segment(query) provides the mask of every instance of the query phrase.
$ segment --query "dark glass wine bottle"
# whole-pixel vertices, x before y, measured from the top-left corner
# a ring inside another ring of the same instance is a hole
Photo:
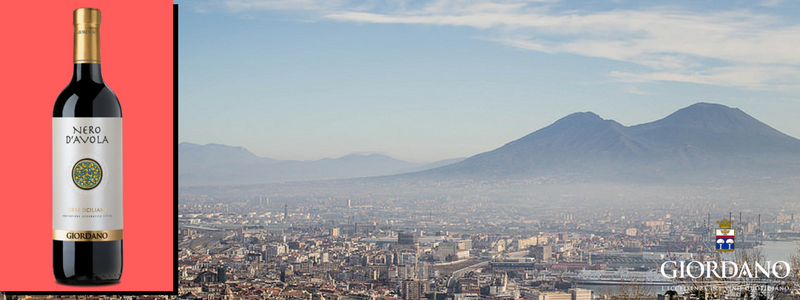
[[[74,25],[74,73],[71,81],[58,97],[54,105],[53,120],[53,256],[54,275],[58,283],[84,285],[118,283],[122,272],[122,116],[120,104],[116,96],[104,83],[100,70],[99,31],[101,18],[99,9],[89,8],[80,8],[73,11]]]

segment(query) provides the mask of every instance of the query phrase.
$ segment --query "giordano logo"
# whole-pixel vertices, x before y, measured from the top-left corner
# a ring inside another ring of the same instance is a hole
[[[735,229],[731,228],[732,221],[729,221],[728,219],[724,219],[716,222],[720,225],[720,228],[715,229],[715,236],[716,250],[720,252],[731,252],[735,250],[734,246],[735,236]]]
[[[661,264],[660,269],[661,276],[671,279],[679,278],[683,279],[687,277],[693,279],[704,277],[708,279],[717,278],[776,278],[781,279],[787,277],[792,273],[791,266],[787,261],[778,261],[774,263],[770,261],[766,261],[766,265],[762,265],[759,261],[749,262],[745,261],[741,263],[729,261],[722,261],[718,263],[715,261],[696,261],[666,261]],[[721,227],[714,229],[714,237],[713,241],[716,245],[716,250],[720,252],[732,252],[736,249],[734,245],[735,229],[731,227],[733,221],[726,219],[717,222]],[[668,274],[667,269],[671,270]]]
[[[94,188],[101,182],[103,175],[101,166],[94,160],[87,158],[78,161],[72,168],[72,179],[76,186],[87,191]]]

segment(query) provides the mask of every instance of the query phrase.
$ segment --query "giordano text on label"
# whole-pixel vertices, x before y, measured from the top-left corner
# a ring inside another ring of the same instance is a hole
[[[88,239],[93,240],[103,240],[108,239],[108,233],[106,232],[69,232],[66,234],[66,238],[72,240],[84,240]]]
[[[53,240],[70,241],[82,242],[83,241],[108,241],[121,240],[123,237],[123,229],[113,230],[99,230],[91,231],[69,230],[61,230],[53,229]]]

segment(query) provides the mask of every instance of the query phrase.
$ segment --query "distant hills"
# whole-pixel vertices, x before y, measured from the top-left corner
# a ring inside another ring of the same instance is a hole
[[[418,165],[379,154],[361,155],[350,155],[338,158],[313,161],[280,161],[259,157],[243,148],[215,144],[201,145],[182,142],[179,146],[179,180],[182,184],[213,183],[248,183],[361,177],[400,174],[396,176],[381,178],[446,180],[453,179],[513,179],[554,178],[559,181],[613,181],[622,180],[688,178],[696,175],[707,178],[722,174],[736,174],[744,176],[800,176],[800,140],[777,131],[738,109],[711,103],[696,103],[657,121],[633,126],[624,126],[613,120],[607,120],[590,111],[570,114],[552,124],[496,149],[464,159],[455,159],[424,165]]]
[[[231,146],[219,144],[210,144],[202,145],[185,142],[179,144],[179,184],[237,183],[254,183],[313,180],[362,177],[386,175],[424,170],[459,161],[464,159],[453,159],[427,164],[418,164],[397,159],[381,154],[352,154],[337,158],[328,158],[312,161],[282,161],[269,158],[259,157],[243,147]]]
[[[800,175],[800,140],[779,132],[738,109],[712,103],[698,103],[682,109],[660,120],[635,126],[626,127],[613,120],[606,120],[591,112],[574,113],[563,118],[550,125],[494,150],[473,156],[461,162],[410,175],[437,179],[456,178],[526,178],[548,176],[582,178],[581,180],[624,180],[639,177],[672,178],[689,174],[736,173],[783,174]]]

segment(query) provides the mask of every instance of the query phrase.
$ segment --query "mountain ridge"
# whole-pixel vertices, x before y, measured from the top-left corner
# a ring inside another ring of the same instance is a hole
[[[756,119],[739,109],[719,104],[700,102],[678,110],[659,120],[627,127],[614,120],[603,118],[592,112],[579,112],[570,114],[544,127],[495,149],[462,159],[429,164],[422,170],[410,163],[380,154],[352,154],[337,158],[328,158],[315,161],[279,161],[258,157],[240,146],[227,149],[225,145],[212,144],[208,153],[195,153],[184,158],[184,148],[197,150],[196,144],[179,145],[179,182],[190,183],[232,182],[250,183],[371,177],[443,180],[458,179],[507,179],[560,178],[609,181],[648,178],[655,180],[683,179],[690,175],[711,180],[732,174],[744,176],[800,176],[800,140],[785,134]],[[215,154],[228,155],[225,159],[213,160]]]
[[[235,183],[252,183],[317,180],[364,177],[388,175],[406,172],[410,170],[422,170],[438,166],[435,162],[428,164],[417,164],[394,158],[385,154],[373,153],[354,153],[334,158],[325,158],[309,161],[287,160],[279,160],[258,156],[243,147],[212,143],[202,145],[189,142],[180,142],[179,147],[179,184]]]

